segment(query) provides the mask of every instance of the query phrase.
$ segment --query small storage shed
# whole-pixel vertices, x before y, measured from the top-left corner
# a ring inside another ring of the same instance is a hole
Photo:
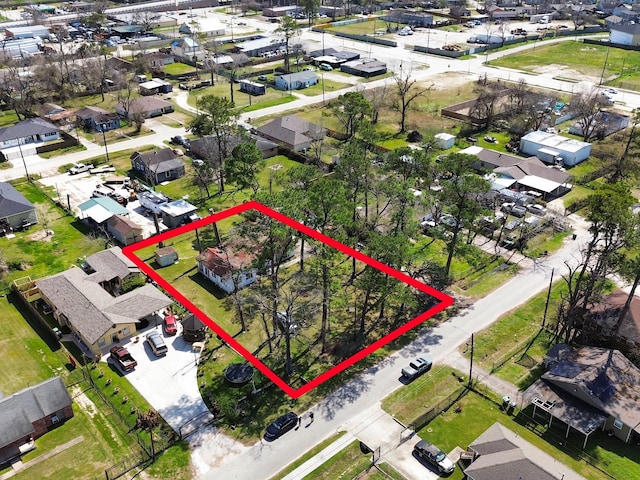
[[[439,148],[446,149],[452,148],[454,144],[456,136],[454,135],[442,132],[436,135],[435,136],[436,143]]]
[[[200,319],[193,314],[190,314],[184,318],[181,323],[183,328],[182,333],[184,340],[190,343],[199,342],[204,341],[206,337],[207,327]]]
[[[178,254],[176,250],[170,246],[165,247],[157,248],[155,252],[155,257],[156,263],[162,267],[168,266],[173,264],[178,261]]]

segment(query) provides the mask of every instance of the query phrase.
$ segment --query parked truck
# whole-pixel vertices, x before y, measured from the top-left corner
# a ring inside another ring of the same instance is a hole
[[[121,367],[125,371],[130,371],[134,369],[137,365],[136,361],[128,351],[125,347],[115,346],[110,349],[110,354],[111,358],[117,362]]]

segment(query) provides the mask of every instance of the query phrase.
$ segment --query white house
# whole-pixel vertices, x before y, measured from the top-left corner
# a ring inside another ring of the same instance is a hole
[[[610,37],[609,39],[610,43],[625,45],[636,46],[640,45],[640,24],[634,23],[636,24],[630,24],[612,25],[610,29]]]
[[[556,163],[561,159],[562,163],[567,166],[573,166],[585,160],[589,157],[591,150],[591,144],[550,133],[539,131],[533,131],[522,137],[520,141],[520,152],[537,157],[546,163],[552,164]]]
[[[194,58],[201,62],[205,56],[205,52],[196,41],[189,37],[185,37],[175,41],[171,45],[171,53],[176,56],[185,59],[193,61]]]
[[[221,248],[207,248],[196,257],[198,271],[222,290],[228,294],[232,293],[235,289],[241,289],[255,282],[258,278],[257,268],[252,266],[254,258],[253,253],[240,248],[236,248],[232,244]]]

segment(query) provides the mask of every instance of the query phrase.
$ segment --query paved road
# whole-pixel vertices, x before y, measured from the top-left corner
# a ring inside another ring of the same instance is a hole
[[[214,480],[257,478],[269,478],[314,445],[338,431],[345,429],[356,438],[361,438],[370,426],[384,418],[377,406],[380,399],[384,398],[402,385],[399,379],[400,369],[407,361],[422,353],[428,354],[437,363],[448,363],[448,359],[459,361],[459,355],[455,352],[458,347],[469,340],[471,333],[484,329],[505,313],[522,304],[547,287],[553,268],[557,279],[566,269],[565,262],[573,263],[576,252],[582,242],[587,240],[586,225],[582,224],[577,227],[578,240],[567,240],[558,253],[532,265],[501,287],[445,323],[432,328],[423,328],[418,337],[412,344],[372,367],[322,401],[314,407],[315,421],[309,427],[288,433],[280,439],[272,443],[259,442],[242,456],[228,457],[223,465],[208,472],[203,478]],[[389,442],[380,437],[380,444],[368,443],[369,448],[384,447],[391,457]],[[422,466],[416,473],[408,475],[408,478],[424,478],[426,470]],[[398,435],[397,444],[401,443]]]

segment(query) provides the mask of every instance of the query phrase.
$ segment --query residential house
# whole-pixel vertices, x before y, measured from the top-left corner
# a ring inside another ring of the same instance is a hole
[[[417,11],[412,11],[401,11],[391,16],[386,16],[382,18],[386,21],[390,20],[395,23],[399,20],[400,23],[412,25],[410,26],[428,27],[434,24],[433,15],[425,12]],[[457,16],[457,13],[451,12],[451,15]],[[468,12],[465,16],[469,16]]]
[[[628,24],[632,23],[636,21],[638,17],[638,12],[632,10],[632,4],[620,3],[612,10],[612,15],[622,18],[624,24]]]
[[[138,242],[144,238],[143,228],[132,220],[127,216],[115,214],[107,220],[107,230],[119,243],[125,246]]]
[[[76,124],[81,126],[87,131],[104,132],[116,129],[121,126],[121,118],[117,113],[108,111],[100,107],[91,106],[87,106],[80,109],[75,112],[76,118]]]
[[[492,480],[516,478],[520,480],[585,480],[585,478],[573,471],[568,467],[506,427],[498,422],[496,422],[478,437],[461,456],[462,464],[467,457],[472,463],[463,470],[468,480]]]
[[[30,202],[10,184],[5,182],[0,182],[0,228],[6,233],[12,229],[17,229],[26,224],[33,224],[38,222],[38,219],[35,206]]]
[[[546,163],[553,164],[560,162],[567,166],[574,166],[588,158],[591,151],[591,144],[551,133],[539,131],[533,131],[522,137],[520,141],[520,151],[525,154],[534,155]]]
[[[152,78],[151,80],[143,82],[138,85],[140,94],[143,95],[153,95],[157,94],[168,93],[173,90],[173,86],[170,82],[157,78]]]
[[[184,37],[171,43],[171,50],[172,54],[188,61],[201,61],[205,58],[206,53],[194,39],[188,37]]]
[[[387,64],[374,58],[366,58],[364,59],[358,59],[341,64],[340,69],[342,72],[367,78],[387,73]]]
[[[10,460],[18,457],[35,447],[34,441],[50,430],[60,425],[73,416],[72,400],[61,378],[56,376],[0,399],[0,464],[6,463]]]
[[[311,146],[312,142],[324,138],[327,130],[315,124],[314,124],[294,115],[288,115],[283,117],[278,117],[257,130],[259,135],[295,152],[307,150]]]
[[[146,118],[150,118],[160,116],[167,113],[173,112],[174,108],[172,103],[166,100],[151,96],[146,97],[141,97],[131,100],[128,111],[126,110],[124,105],[120,103],[116,105],[116,113],[123,117],[128,119],[132,116],[138,113],[142,114]]]
[[[50,122],[40,118],[29,118],[31,119],[22,120],[11,126],[5,127],[0,129],[0,149],[34,143],[41,143],[58,139],[60,138],[60,129]]]
[[[227,152],[231,152],[238,144],[245,142],[253,142],[262,153],[263,158],[269,158],[278,154],[278,144],[264,138],[251,134],[230,134],[225,140]],[[218,159],[218,145],[216,137],[212,135],[208,135],[191,141],[190,151],[192,155],[202,159]]]
[[[154,185],[179,178],[185,175],[185,165],[171,148],[164,148],[162,149],[144,153],[134,152],[130,158],[133,169],[143,177]]]
[[[258,272],[256,267],[252,265],[255,258],[255,254],[252,250],[233,244],[228,244],[217,248],[209,247],[202,251],[196,258],[198,270],[203,276],[212,282],[219,288],[228,294],[245,287],[255,282],[258,278]]]
[[[611,294],[607,295],[595,304],[590,306],[584,318],[580,333],[581,337],[593,344],[618,348],[624,354],[630,357],[637,356],[636,352],[640,344],[640,299],[636,295],[632,298],[624,318],[620,321],[620,315],[629,295],[620,289],[616,289]]]
[[[131,213],[126,208],[111,198],[107,197],[98,197],[96,198],[92,198],[78,205],[79,214],[79,218],[95,228],[105,227],[107,221],[115,215],[127,216]]]
[[[195,36],[199,38],[202,36],[208,38],[225,35],[226,30],[224,24],[222,24],[218,18],[213,16],[209,16],[205,18],[199,17],[183,23],[179,27],[178,32],[183,35],[193,37]]]
[[[275,77],[275,88],[279,90],[289,91],[307,88],[318,83],[318,78],[315,72],[309,71],[298,72]]]
[[[565,171],[554,166],[548,166],[535,157],[523,158],[475,146],[471,146],[461,151],[460,153],[476,156],[478,160],[472,165],[476,170],[483,171],[489,170],[493,172],[490,177],[495,189],[500,190],[506,188],[524,192],[534,191],[546,199],[563,195],[571,189],[569,182],[569,176]]]
[[[556,344],[547,354],[545,364],[547,371],[525,391],[525,399],[534,406],[533,416],[549,424],[560,421],[568,436],[571,429],[584,435],[585,447],[589,436],[599,427],[623,441],[628,443],[640,434],[640,370],[634,365],[618,350],[587,346],[575,349],[565,344]]]
[[[74,112],[63,107],[52,103],[43,103],[38,109],[40,116],[56,125],[62,126],[68,124],[72,122],[72,117],[75,115]]]
[[[599,0],[597,4],[596,5],[596,11],[600,13],[610,15],[613,13],[613,9],[618,5],[618,2],[614,1],[606,0]]]
[[[174,56],[166,53],[158,52],[152,52],[144,55],[140,54],[142,55],[146,63],[152,70],[156,69],[160,69],[167,65],[173,64],[175,61]]]
[[[139,329],[144,327],[164,309],[172,304],[172,300],[150,283],[121,294],[121,289],[129,277],[141,275],[133,262],[123,255],[119,247],[114,248],[86,257],[86,269],[74,267],[60,273],[34,282],[41,296],[53,308],[53,316],[60,326],[68,327],[82,352],[90,357],[102,355],[111,348],[135,334]]]
[[[570,126],[569,133],[574,135],[583,136],[583,125],[589,125],[587,131],[592,133],[592,138],[602,139],[618,131],[625,129],[629,124],[630,120],[630,116],[614,112],[602,110],[587,118],[579,120]]]
[[[640,46],[640,25],[638,22],[633,24],[620,24],[611,26],[610,33],[609,42],[616,44],[634,46]]]

